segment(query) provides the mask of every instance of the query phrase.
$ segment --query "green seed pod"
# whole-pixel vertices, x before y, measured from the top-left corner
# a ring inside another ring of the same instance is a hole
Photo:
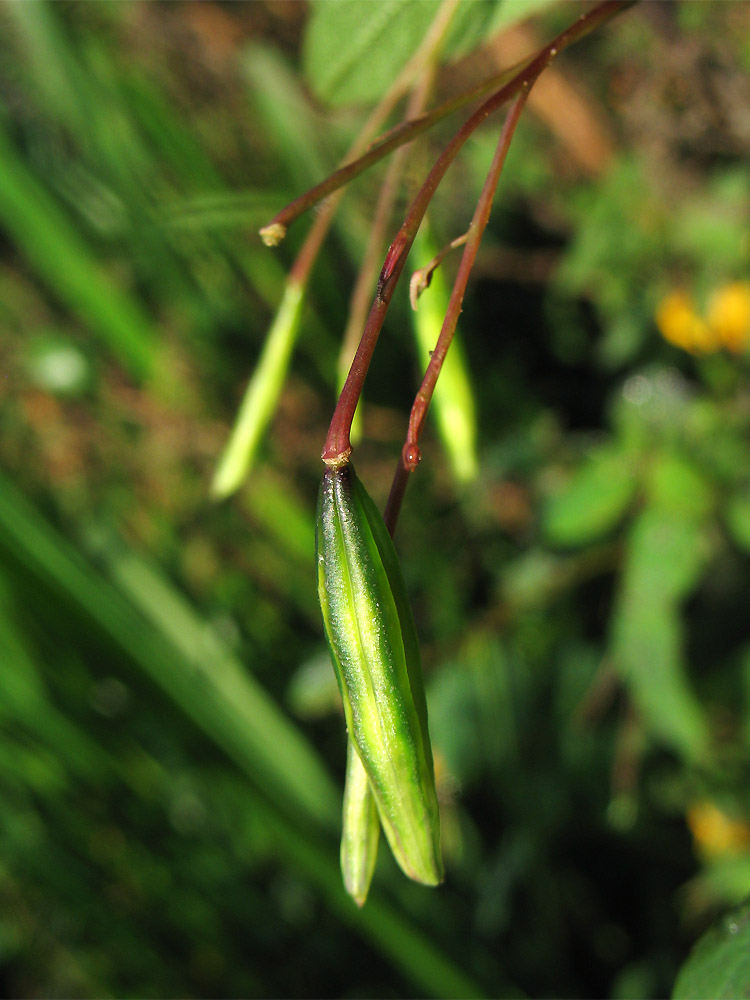
[[[367,773],[383,828],[397,862],[408,876],[430,886],[442,881],[438,808],[417,637],[396,553],[383,520],[351,466],[326,468],[319,493],[316,536],[319,594],[325,629],[341,692],[349,735]]]
[[[370,787],[369,778],[351,738],[347,740],[347,760],[343,807],[341,849],[340,853],[341,869],[346,889],[360,908],[366,899],[374,870],[377,854],[380,826],[375,800]]]

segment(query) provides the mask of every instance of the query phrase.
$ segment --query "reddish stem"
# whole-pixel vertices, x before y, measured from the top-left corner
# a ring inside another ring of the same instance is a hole
[[[466,288],[491,211],[494,196],[512,138],[530,89],[530,84],[517,96],[506,117],[489,171],[486,178],[468,231],[464,249],[439,337],[411,411],[408,430],[387,503],[384,518],[391,533],[395,527],[410,473],[417,467],[421,458],[419,441],[438,377],[454,335]]]
[[[408,150],[403,147],[394,154],[381,186],[364,258],[351,296],[349,316],[342,343],[341,355],[349,365],[356,351],[362,327],[367,315],[371,286],[377,275],[377,267],[387,235],[389,224],[396,198],[398,185],[405,166]],[[406,114],[416,114],[426,102],[428,93],[432,86],[434,75],[434,64],[430,64],[412,93]]]
[[[408,143],[456,110],[483,96],[489,91],[499,86],[518,70],[515,66],[486,80],[435,108],[416,117],[399,123],[377,138],[366,152],[337,169],[322,181],[295,198],[280,210],[259,232],[270,245],[276,245],[285,237],[288,226],[308,210],[338,189],[344,186],[394,150]]]
[[[374,109],[348,151],[347,157],[359,157],[373,137],[391,114],[403,94],[412,84],[412,79],[419,76],[429,64],[442,43],[446,29],[455,10],[455,4],[448,0],[444,0],[420,46]],[[325,193],[335,192],[321,208],[289,272],[287,282],[304,287],[333,220],[336,209],[344,193],[339,185],[335,185]],[[277,244],[285,237],[286,225],[280,221],[283,211],[268,225],[259,231],[269,247]],[[335,171],[333,176],[338,176],[345,167]]]
[[[539,71],[557,54],[621,10],[633,5],[637,0],[605,0],[579,16],[578,20],[532,57],[490,78],[415,119],[400,123],[377,139],[367,152],[338,169],[321,182],[286,205],[260,232],[270,245],[274,245],[283,239],[289,224],[322,199],[348,183],[390,152],[413,139],[453,112],[481,97],[493,88],[500,88],[489,100],[502,103],[517,93],[525,81],[535,78]]]
[[[405,220],[386,255],[375,297],[356,353],[333,415],[321,457],[328,466],[339,466],[347,463],[352,450],[350,439],[351,426],[376,344],[397,282],[425,212],[446,171],[470,135],[509,98],[528,87],[559,52],[623,8],[631,5],[635,0],[606,0],[579,17],[577,21],[545,46],[504,85],[478,108],[458,131],[435,163],[410,207]]]

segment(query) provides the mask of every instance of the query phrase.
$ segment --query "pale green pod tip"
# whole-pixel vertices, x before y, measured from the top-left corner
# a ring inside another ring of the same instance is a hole
[[[374,797],[370,788],[369,779],[352,739],[347,739],[347,762],[342,817],[342,831],[340,855],[341,870],[346,890],[359,907],[363,906],[367,897],[376,862],[379,838],[380,822]]]
[[[477,428],[476,411],[470,373],[457,332],[446,357],[434,393],[431,406],[441,441],[449,460],[454,477],[459,484],[467,484],[477,478],[479,466],[477,451]],[[443,270],[439,267],[432,273],[429,287],[420,298],[417,310],[412,317],[413,326],[420,358],[427,358],[437,342],[450,298],[450,292]],[[428,260],[435,257],[437,249],[425,219],[414,242],[415,256]]]
[[[417,638],[395,549],[380,515],[350,465],[326,469],[320,489],[316,532],[319,595],[326,633],[341,693],[349,732],[368,777],[382,825],[397,862],[408,876],[426,885],[437,885],[443,878],[439,839],[439,815]]]
[[[220,457],[210,488],[211,496],[217,500],[225,499],[239,488],[251,472],[257,452],[277,405],[299,329],[304,301],[304,286],[291,281],[286,284],[283,298],[270,328],[255,370],[249,382],[229,438]]]

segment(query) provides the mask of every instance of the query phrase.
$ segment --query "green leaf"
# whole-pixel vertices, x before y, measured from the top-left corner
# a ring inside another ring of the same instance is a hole
[[[750,496],[743,492],[734,495],[729,499],[725,511],[725,518],[728,529],[735,543],[744,551],[750,552]]]
[[[647,489],[649,504],[654,507],[677,511],[685,518],[701,518],[711,509],[713,498],[710,486],[693,464],[679,456],[668,453],[662,453],[654,460],[647,478]]]
[[[703,893],[704,897],[723,906],[738,906],[750,898],[750,853],[745,850],[734,852],[728,851],[703,859],[703,870],[697,878],[698,891]]]
[[[316,123],[309,97],[291,68],[278,52],[260,45],[252,45],[244,51],[241,67],[249,86],[249,96],[264,128],[264,141],[268,146],[276,148],[281,162],[288,173],[294,187],[302,189],[325,176],[334,164],[335,154]]]
[[[545,8],[554,5],[558,0],[502,0],[495,8],[494,14],[487,26],[487,33],[491,34],[504,29],[517,22],[537,14]]]
[[[626,597],[620,604],[614,624],[614,640],[610,650],[616,665],[628,685],[632,697],[653,734],[692,760],[704,756],[708,743],[708,726],[701,706],[688,681],[682,655],[683,636],[679,617],[670,605],[651,604],[648,600],[631,601]]]
[[[708,728],[704,712],[688,680],[682,656],[683,635],[678,601],[692,589],[704,563],[705,549],[702,536],[691,521],[678,519],[674,512],[649,509],[641,514],[630,533],[625,569],[613,623],[611,653],[647,723],[656,735],[690,758],[702,757],[708,745]]]
[[[636,521],[630,534],[624,584],[624,588],[630,599],[651,603],[662,604],[675,601],[689,593],[698,578],[707,554],[707,542],[699,527],[688,518],[680,518],[676,511],[651,509],[643,512]]]
[[[560,545],[580,545],[599,538],[614,527],[623,515],[635,492],[637,479],[629,460],[621,451],[608,447],[591,455],[586,463],[573,477],[564,489],[549,500],[543,516],[544,533],[550,542]]]
[[[378,3],[363,3],[359,0],[338,0],[334,3],[318,1],[313,6],[304,46],[304,69],[307,79],[319,98],[333,105],[374,102],[384,93],[419,46],[438,9],[434,0],[382,0]],[[497,4],[483,0],[477,3],[459,4],[445,43],[444,53],[457,57],[475,47],[491,29]]]
[[[0,120],[0,222],[49,291],[107,343],[115,355],[136,375],[143,376],[152,370],[158,344],[157,329],[143,310],[139,300],[124,290],[105,273],[96,257],[58,203],[28,169],[10,142]]]
[[[700,939],[680,971],[673,992],[673,1000],[701,1000],[709,997],[713,1000],[737,1000],[750,997],[750,904],[746,903],[724,917]]]

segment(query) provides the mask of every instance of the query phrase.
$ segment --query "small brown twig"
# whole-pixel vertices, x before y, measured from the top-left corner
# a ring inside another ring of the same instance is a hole
[[[418,300],[421,295],[430,285],[433,273],[450,251],[465,244],[469,235],[469,231],[456,238],[440,250],[426,266],[413,272],[409,283],[409,296],[412,309],[416,311],[418,307]]]
[[[391,533],[397,520],[409,476],[421,459],[419,441],[435,386],[454,335],[468,281],[490,213],[494,196],[512,138],[530,89],[531,81],[521,91],[510,108],[501,132],[493,159],[468,230],[464,250],[439,337],[411,411],[408,430],[385,510],[384,519]]]

